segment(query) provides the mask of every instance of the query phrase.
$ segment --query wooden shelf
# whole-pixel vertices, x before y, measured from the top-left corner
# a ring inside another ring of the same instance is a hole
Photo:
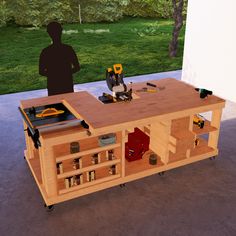
[[[64,194],[69,192],[78,190],[89,187],[95,185],[109,181],[111,181],[121,177],[120,173],[115,175],[111,175],[103,178],[100,178],[96,180],[89,182],[84,183],[80,185],[74,186],[67,189],[63,188],[64,189],[59,190],[59,194]]]
[[[57,178],[60,179],[67,177],[76,175],[84,173],[88,171],[96,170],[96,169],[108,166],[114,165],[120,163],[120,159],[114,159],[116,160],[112,160],[106,161],[102,163],[91,165],[90,166],[75,170],[66,172],[62,174],[57,175]]]
[[[143,157],[142,159],[133,161],[130,162],[126,160],[125,163],[125,176],[128,176],[134,174],[151,169],[157,168],[163,166],[164,164],[161,160],[159,156],[157,156],[157,165],[150,165],[149,162],[149,157],[150,153],[154,153],[151,150],[147,152],[146,152]]]
[[[86,92],[71,93],[21,101],[21,109],[62,102],[78,119],[83,119],[89,124],[92,135],[79,125],[72,124],[53,131],[40,130],[40,140],[42,145],[37,151],[30,137],[25,132],[27,162],[46,204],[51,205],[114,186],[175,168],[208,158],[218,154],[218,141],[222,111],[226,101],[213,95],[206,99],[200,99],[193,86],[174,79],[164,79],[156,81],[148,81],[159,87],[165,88],[155,93],[139,93],[140,98],[127,103],[102,104],[95,98]],[[135,127],[139,128],[149,136],[150,140],[149,151],[144,154],[143,159],[129,162],[125,159],[125,145],[128,133],[133,131]],[[202,113],[212,111],[211,121],[205,120],[205,124],[202,129],[193,123],[193,114]],[[110,133],[116,134],[116,143],[100,147],[99,142],[99,136]],[[71,154],[70,147],[72,142],[78,142],[80,152]],[[157,165],[149,165],[149,157],[152,152],[157,154]],[[106,154],[107,150],[114,150],[115,160],[106,160]],[[100,154],[100,161],[97,165],[92,163],[92,156],[95,152]],[[80,169],[73,169],[73,162],[75,158],[81,158]],[[73,186],[69,188],[66,178],[77,176],[79,185],[74,185],[73,179],[68,180]],[[146,87],[146,81],[133,85],[133,91]],[[63,174],[57,174],[57,165],[61,161],[63,166]],[[95,171],[95,179],[91,181],[92,175],[87,179],[89,171]],[[115,165],[116,170],[113,175],[110,168]],[[195,146],[196,136],[201,141]],[[24,120],[24,130],[27,126]],[[203,139],[207,135],[207,140]]]
[[[56,158],[56,161],[57,163],[60,162],[71,159],[78,157],[80,157],[91,154],[96,153],[97,153],[108,150],[118,148],[122,145],[119,143],[116,144],[106,145],[107,146],[99,147],[87,150],[72,154],[66,155],[59,157]]]
[[[198,125],[194,124],[193,125],[193,132],[198,135],[204,134],[214,131],[218,130],[217,129],[216,127],[211,126],[209,121],[207,119],[204,124],[204,127],[202,128],[201,129]]]
[[[195,148],[190,151],[190,157],[192,157],[203,154],[214,151],[214,148],[208,146],[208,144],[207,140],[203,139],[204,138],[199,138],[199,145],[195,147]]]

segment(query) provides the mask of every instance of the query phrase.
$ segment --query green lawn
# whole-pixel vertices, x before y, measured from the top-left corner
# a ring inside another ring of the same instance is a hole
[[[93,81],[105,80],[105,69],[116,63],[123,63],[125,77],[129,76],[181,69],[183,52],[184,36],[184,28],[181,32],[178,57],[172,59],[168,57],[168,45],[171,37],[173,22],[170,20],[146,19],[136,18],[127,18],[115,23],[77,24],[69,24],[63,26],[67,33],[63,35],[63,42],[69,44],[75,49],[81,64],[81,71],[74,76],[75,83],[83,83]],[[46,88],[46,79],[38,74],[38,61],[41,50],[49,44],[50,40],[46,32],[45,28],[31,30],[25,27],[9,26],[0,28],[0,94],[10,93],[37,89]]]

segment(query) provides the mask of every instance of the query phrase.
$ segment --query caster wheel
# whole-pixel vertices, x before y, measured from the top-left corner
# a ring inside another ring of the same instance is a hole
[[[158,176],[164,176],[165,171],[164,173],[164,171],[162,172],[157,173],[160,175]]]
[[[50,212],[54,210],[54,205],[49,205],[48,207],[45,203],[44,206],[45,207],[47,212]]]
[[[120,187],[123,188],[125,187],[125,184],[120,184]]]
[[[216,157],[214,156],[209,158],[211,159],[209,160],[215,160]]]
[[[23,156],[24,160],[26,159],[25,155],[24,158]]]

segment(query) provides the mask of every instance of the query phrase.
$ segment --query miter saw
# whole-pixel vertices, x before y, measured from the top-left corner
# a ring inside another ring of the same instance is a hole
[[[112,91],[112,95],[105,93],[101,96],[98,98],[104,103],[110,103],[124,101],[131,101],[132,99],[132,88],[129,89],[129,91],[127,91],[127,87],[123,79],[124,78],[123,73],[123,69],[121,64],[115,64],[114,63],[113,68],[108,68],[106,71],[106,81],[108,88]]]

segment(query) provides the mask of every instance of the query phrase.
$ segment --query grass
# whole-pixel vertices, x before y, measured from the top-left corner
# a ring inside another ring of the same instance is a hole
[[[181,32],[179,40],[179,52],[176,58],[169,58],[168,53],[168,45],[170,41],[173,27],[173,22],[170,20],[146,19],[138,18],[127,18],[115,23],[77,24],[69,24],[62,26],[66,32],[62,38],[64,43],[69,44],[74,48],[81,64],[81,71],[74,76],[74,83],[82,83],[94,81],[105,80],[105,69],[116,63],[123,63],[125,77],[136,75],[146,74],[181,69],[182,64],[184,37],[184,28]],[[38,61],[41,50],[50,44],[50,39],[46,32],[45,28],[35,29],[30,29],[25,27],[7,26],[0,29],[0,94],[4,94],[30,90],[46,88],[46,78],[38,75]]]

